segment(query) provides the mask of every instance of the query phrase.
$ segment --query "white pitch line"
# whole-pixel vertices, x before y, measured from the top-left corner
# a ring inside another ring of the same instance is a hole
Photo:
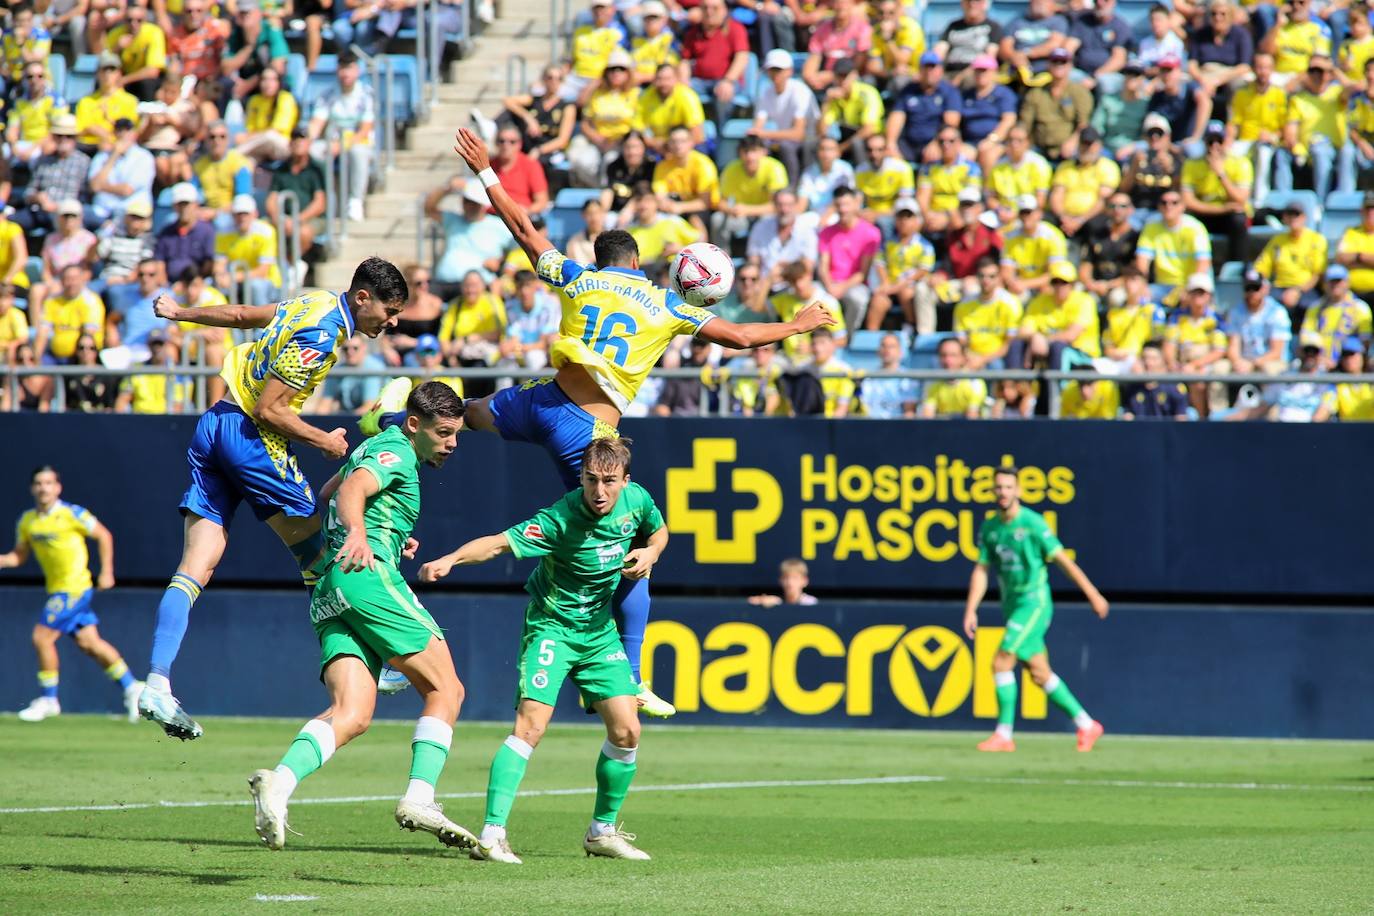
[[[1248,782],[1244,783],[1090,779],[1049,779],[1006,777],[950,777],[934,775],[901,775],[895,776],[800,780],[773,780],[649,785],[635,786],[633,792],[693,792],[748,789],[834,787],[928,783],[964,783],[998,785],[1049,785],[1095,788],[1131,788],[1201,790],[1218,789],[1252,791],[1343,792],[1374,793],[1374,786],[1354,785],[1326,785]],[[252,800],[230,800],[176,801],[101,805],[0,808],[0,815],[121,811],[161,808],[196,808],[252,806]],[[395,795],[363,795],[292,799],[293,805],[322,805],[365,803],[395,800]],[[594,787],[521,791],[519,797],[540,797],[590,795],[597,791]],[[452,799],[486,798],[486,792],[438,793],[437,798]]]
[[[259,893],[255,895],[254,900],[258,902],[302,902],[320,900],[319,896],[315,895],[286,894],[284,895],[271,895]]]

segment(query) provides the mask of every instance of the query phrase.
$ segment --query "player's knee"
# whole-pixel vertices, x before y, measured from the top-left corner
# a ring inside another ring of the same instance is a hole
[[[538,745],[544,734],[545,726],[527,719],[517,719],[513,732],[514,736],[525,742],[532,748]]]
[[[371,710],[350,709],[340,710],[336,709],[333,720],[333,724],[338,736],[340,744],[354,739],[365,733],[370,726],[372,717]]]
[[[1012,654],[1003,650],[999,650],[994,657],[993,662],[994,671],[1001,672],[1010,671],[1014,669],[1016,664],[1016,657]]]
[[[1033,681],[1037,686],[1044,687],[1052,677],[1052,670],[1047,667],[1039,668],[1033,667],[1030,672]]]
[[[610,743],[620,748],[632,748],[638,746],[640,738],[640,726],[637,718],[607,725],[607,733]]]

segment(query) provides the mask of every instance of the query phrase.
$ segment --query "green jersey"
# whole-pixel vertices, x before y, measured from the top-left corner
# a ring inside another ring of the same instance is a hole
[[[345,480],[357,469],[365,469],[377,479],[381,489],[366,501],[364,519],[368,541],[378,561],[393,567],[398,566],[402,548],[412,532],[420,513],[419,457],[400,426],[391,426],[377,436],[367,440],[352,453],[341,472]],[[347,532],[337,516],[336,495],[331,501],[323,525],[323,532],[327,551],[325,556],[331,559],[343,545]]]
[[[984,520],[979,532],[979,563],[991,567],[997,576],[1004,606],[1048,586],[1047,560],[1063,548],[1061,543],[1040,514],[1022,505],[1010,521],[1004,521],[998,513]]]
[[[541,562],[527,580],[525,589],[532,597],[531,608],[573,628],[595,631],[611,623],[610,601],[621,577],[624,560],[636,535],[650,535],[664,525],[661,513],[645,489],[632,481],[624,489],[610,514],[599,518],[585,504],[581,488],[574,490],[532,518],[508,529],[504,534],[516,558],[542,557]]]

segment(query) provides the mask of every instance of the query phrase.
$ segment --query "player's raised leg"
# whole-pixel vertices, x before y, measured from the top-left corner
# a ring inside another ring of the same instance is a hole
[[[32,641],[36,653],[38,669],[37,676],[40,687],[40,695],[25,708],[19,711],[18,716],[21,721],[34,722],[59,715],[61,710],[58,698],[59,678],[59,656],[56,645],[62,631],[41,624],[35,624],[32,634]]]
[[[1042,652],[1028,659],[1027,665],[1035,682],[1044,689],[1049,699],[1073,719],[1077,733],[1077,750],[1084,752],[1090,751],[1104,732],[1103,726],[1091,717],[1060,677],[1051,670],[1047,653]]]
[[[583,846],[588,855],[639,860],[648,860],[651,856],[633,845],[634,835],[624,832],[618,824],[619,814],[636,772],[636,758],[640,735],[636,699],[630,696],[615,696],[596,702],[594,706],[606,725],[607,735],[596,765],[597,790],[593,818],[583,841]]]

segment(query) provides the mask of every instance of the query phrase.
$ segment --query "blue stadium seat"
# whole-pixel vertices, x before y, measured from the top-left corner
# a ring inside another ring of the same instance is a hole
[[[883,338],[889,333],[897,333],[904,351],[910,348],[912,342],[909,335],[905,332],[892,332],[877,330],[855,330],[850,334],[846,349],[851,353],[859,352],[876,354]]]
[[[926,35],[928,47],[933,46],[939,39],[948,25],[962,17],[961,3],[944,0],[933,0],[926,9],[922,18],[922,27]],[[997,4],[997,22],[1004,23],[1009,20],[1002,12],[1002,4]]]
[[[749,52],[747,59],[746,69],[742,79],[742,89],[737,94],[734,101],[737,106],[748,108],[752,107],[754,99],[756,99],[761,75],[761,69],[758,57],[755,53]]]
[[[416,122],[416,109],[415,102],[421,95],[420,79],[415,57],[406,55],[387,55],[393,67],[392,91],[393,95],[393,112],[398,124],[410,126]]]
[[[1220,281],[1234,281],[1239,282],[1243,277],[1244,272],[1246,268],[1246,263],[1239,261],[1229,261],[1222,264],[1217,276]]]
[[[153,232],[157,233],[176,220],[175,210],[172,205],[172,196],[171,187],[165,187],[159,193],[155,201],[153,217]]]
[[[1304,207],[1307,215],[1309,228],[1316,228],[1320,223],[1323,209],[1321,200],[1315,192],[1308,190],[1295,190],[1286,192],[1280,191],[1272,191],[1258,204],[1259,209],[1281,210],[1291,203],[1297,203]]]
[[[809,53],[805,51],[793,51],[792,54],[794,70],[794,76],[799,77],[806,62],[809,57]]]
[[[1336,191],[1330,193],[1327,197],[1320,229],[1323,234],[1333,246],[1337,244],[1347,229],[1361,224],[1364,195],[1363,191],[1344,192]]]
[[[954,333],[943,332],[917,335],[913,342],[911,352],[903,359],[903,365],[908,368],[915,369],[934,369],[939,368],[937,354],[940,343],[946,339],[956,337]]]
[[[74,107],[76,102],[92,92],[95,86],[98,56],[89,54],[84,54],[77,58],[76,62],[66,76],[65,83],[64,96]]]
[[[298,53],[288,54],[286,69],[285,80],[287,90],[299,101],[307,86],[308,73],[304,56]]]
[[[561,209],[569,209],[579,212],[585,201],[600,198],[602,188],[577,188],[569,187],[559,190],[554,201],[554,207]]]
[[[736,159],[739,142],[746,134],[753,122],[749,119],[738,118],[726,121],[722,127],[719,139],[716,146],[714,159],[721,170]]]
[[[851,348],[846,348],[839,351],[839,357],[854,370],[864,372],[880,369],[880,361],[875,351],[855,350]]]
[[[315,103],[322,94],[337,85],[337,56],[333,54],[322,54],[317,61],[315,68],[308,73],[303,98],[299,99],[303,114]]]
[[[50,76],[50,87],[57,96],[65,98],[65,87],[67,80],[67,67],[66,60],[61,54],[53,54],[48,57],[48,69]]]
[[[564,247],[570,237],[585,228],[585,224],[579,207],[571,207],[555,206],[545,213],[547,233],[552,244],[559,248]],[[567,191],[576,189],[563,189]]]

